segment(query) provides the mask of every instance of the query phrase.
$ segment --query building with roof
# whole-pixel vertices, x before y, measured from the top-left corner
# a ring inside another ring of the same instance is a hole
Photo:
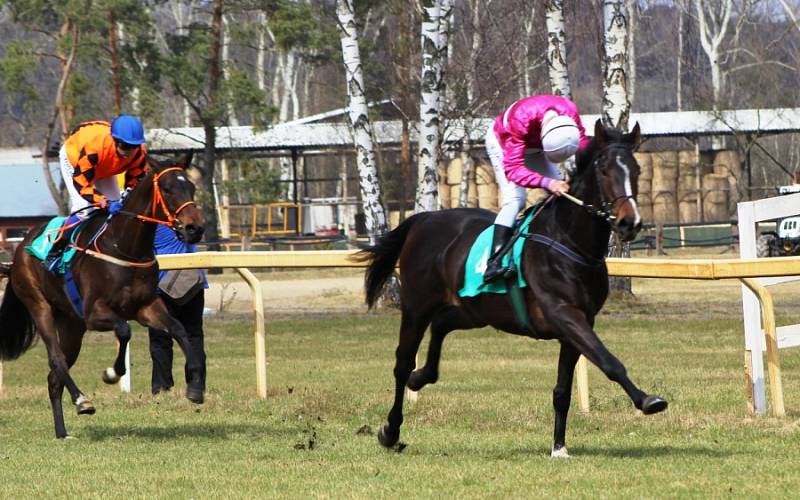
[[[47,186],[42,166],[41,153],[37,150],[26,148],[17,149],[0,149],[0,171],[3,181],[0,185],[0,250],[10,252],[22,239],[28,230],[59,214],[58,207]],[[55,181],[61,183],[61,176],[57,162],[50,161],[50,170]]]

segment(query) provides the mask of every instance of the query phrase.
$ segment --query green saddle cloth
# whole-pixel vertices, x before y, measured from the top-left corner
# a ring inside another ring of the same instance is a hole
[[[58,235],[61,227],[66,219],[66,217],[54,217],[47,225],[40,235],[35,238],[30,245],[25,247],[26,251],[40,260],[44,262]],[[58,267],[58,271],[63,273],[77,251],[74,247],[69,247],[62,253],[61,262]],[[71,234],[75,235],[77,232],[74,228]]]
[[[457,293],[461,297],[473,297],[483,293],[508,294],[508,288],[504,279],[497,279],[485,284],[483,280],[483,274],[487,266],[487,262],[490,256],[494,230],[494,224],[483,231],[476,239],[471,248],[465,264],[465,274],[464,287]],[[517,271],[517,278],[520,289],[527,285],[521,272],[521,256],[525,241],[525,237],[519,237],[514,243],[511,251],[506,253],[503,258],[503,265],[507,266],[510,258],[514,258],[514,266]],[[532,219],[532,212],[521,222],[520,234],[527,234],[529,225]]]

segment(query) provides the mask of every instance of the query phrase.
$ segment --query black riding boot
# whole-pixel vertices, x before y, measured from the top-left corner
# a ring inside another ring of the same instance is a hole
[[[62,237],[55,242],[54,242],[47,255],[44,261],[44,266],[50,271],[54,271],[55,268],[66,246],[68,238],[64,237],[67,235],[62,235]]]
[[[513,233],[513,229],[499,224],[494,224],[494,230],[492,246],[492,254],[487,263],[487,267],[484,273],[484,282],[489,282],[506,275],[511,272],[511,268],[502,266],[502,257],[506,252],[501,252],[509,241]]]

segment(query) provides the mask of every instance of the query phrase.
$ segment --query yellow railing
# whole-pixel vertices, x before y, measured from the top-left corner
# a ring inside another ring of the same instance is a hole
[[[760,277],[791,276],[800,275],[800,257],[781,257],[768,259],[728,259],[724,260],[706,259],[684,260],[650,259],[626,259],[610,258],[606,261],[610,276],[709,280],[728,279],[738,279],[757,295],[760,302],[767,352],[773,414],[777,416],[785,415],[773,302],[770,292],[751,278]],[[345,250],[341,251],[320,251],[226,252],[202,252],[191,254],[158,256],[160,269],[234,268],[247,282],[251,289],[253,299],[257,394],[262,398],[266,398],[266,340],[263,301],[260,283],[248,268],[295,268],[364,267],[361,263],[352,262],[348,259],[356,251]],[[577,368],[579,410],[589,411],[587,363],[583,357]],[[752,365],[752,352],[745,349],[745,370],[749,370]],[[753,388],[747,387],[752,409]],[[2,390],[2,367],[0,363],[0,390]]]
[[[227,218],[232,229],[231,236],[239,237],[245,234],[249,236],[260,236],[283,235],[302,233],[303,218],[302,213],[302,205],[290,202],[277,202],[268,204],[254,205],[234,205],[220,208],[225,214],[223,218]],[[296,217],[289,216],[293,209]]]

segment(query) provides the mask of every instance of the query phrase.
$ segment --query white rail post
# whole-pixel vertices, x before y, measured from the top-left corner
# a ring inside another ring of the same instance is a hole
[[[745,373],[747,385],[748,399],[752,404],[751,410],[760,415],[767,414],[763,359],[763,342],[760,305],[756,296],[745,284],[741,285],[742,294],[745,341]],[[739,246],[740,246],[740,258],[757,258],[756,242],[757,238],[757,224],[753,202],[738,203]]]

